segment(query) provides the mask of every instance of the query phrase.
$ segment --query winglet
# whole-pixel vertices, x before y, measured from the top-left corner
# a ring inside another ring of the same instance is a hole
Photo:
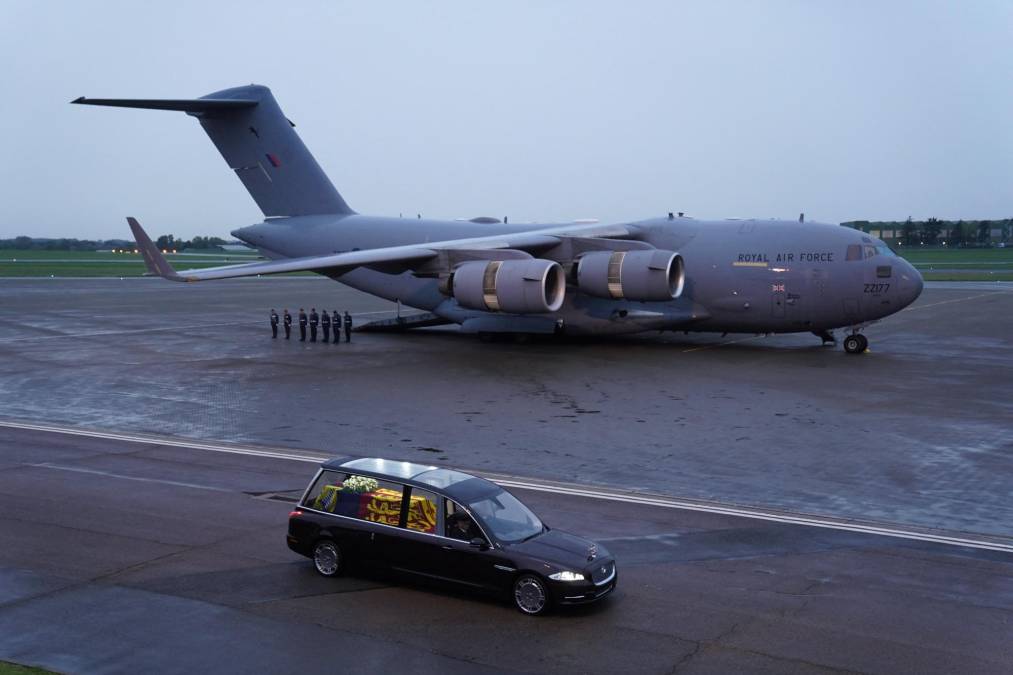
[[[148,269],[148,275],[156,276],[175,281],[186,281],[183,277],[179,276],[154,244],[136,219],[132,217],[126,217],[140,252]]]

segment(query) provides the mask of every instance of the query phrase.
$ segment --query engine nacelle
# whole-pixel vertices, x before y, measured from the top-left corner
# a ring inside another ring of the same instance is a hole
[[[577,284],[580,291],[596,297],[611,299],[624,299],[636,301],[668,301],[680,296],[684,283],[684,269],[682,257],[676,252],[655,249],[651,250],[612,251],[593,251],[582,255],[577,262]]]
[[[488,261],[471,261],[463,263],[455,269],[451,284],[452,296],[463,306],[471,309],[521,314],[554,312],[561,307],[565,296],[565,275],[560,263],[542,259],[509,259]]]

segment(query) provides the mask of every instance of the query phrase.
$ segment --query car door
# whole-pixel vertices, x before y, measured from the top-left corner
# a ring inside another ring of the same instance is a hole
[[[344,553],[349,559],[360,560],[372,560],[373,553],[371,528],[356,517],[349,508],[344,507],[341,501],[342,485],[351,476],[347,473],[325,470],[320,472],[299,505],[312,515],[300,520],[310,527],[299,533],[307,546],[320,537],[333,538],[342,548]]]
[[[468,586],[495,589],[507,587],[512,579],[513,569],[505,555],[492,543],[471,514],[464,508],[449,498],[445,498],[443,508],[443,530],[439,543],[439,550],[434,552],[434,559],[438,567],[438,575]],[[465,534],[454,531],[456,521],[464,517],[470,521],[472,529]],[[472,546],[471,540],[480,537],[485,543],[485,547]]]
[[[374,484],[359,496],[356,516],[364,528],[366,541],[363,543],[368,552],[363,558],[379,566],[397,567],[398,549],[402,534],[402,526],[404,522],[404,502],[407,491],[405,486],[396,482],[379,479],[372,479]]]
[[[384,551],[389,566],[396,570],[423,576],[444,578],[441,572],[441,539],[438,535],[442,526],[442,520],[440,508],[442,497],[435,493],[418,487],[406,486],[405,492],[403,517],[396,535],[385,538]]]

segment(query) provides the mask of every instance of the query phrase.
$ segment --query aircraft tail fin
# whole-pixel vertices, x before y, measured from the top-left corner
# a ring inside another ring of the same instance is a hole
[[[172,280],[182,280],[155,245],[136,219],[128,216],[127,220],[135,239],[138,249],[145,263],[149,276],[158,276]]]
[[[182,111],[197,118],[229,166],[237,175],[266,217],[353,213],[294,130],[294,125],[285,117],[269,89],[257,84],[215,92],[199,99],[92,99],[81,97],[71,102],[80,104]]]

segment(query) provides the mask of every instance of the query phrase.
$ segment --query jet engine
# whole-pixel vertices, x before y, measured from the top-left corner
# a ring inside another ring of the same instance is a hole
[[[452,296],[463,306],[472,309],[520,314],[553,312],[561,308],[565,295],[565,275],[560,263],[542,259],[509,259],[488,261],[471,261],[463,263],[455,269],[451,283]]]
[[[636,301],[666,301],[679,297],[684,286],[684,269],[682,257],[676,252],[655,249],[651,250],[612,251],[595,251],[584,254],[577,261],[577,285],[580,291],[596,297],[611,299],[624,299]]]

